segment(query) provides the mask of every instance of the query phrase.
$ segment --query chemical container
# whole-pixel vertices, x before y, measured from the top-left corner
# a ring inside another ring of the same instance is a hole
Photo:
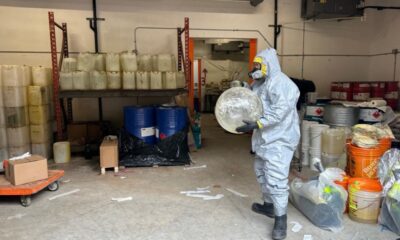
[[[122,70],[122,71],[127,72],[133,72],[137,71],[137,58],[135,53],[131,52],[125,52],[120,55],[120,59]]]
[[[54,158],[55,163],[66,163],[70,162],[71,156],[70,142],[57,142],[53,144],[53,148]]]
[[[37,106],[29,106],[29,114],[30,124],[44,124],[48,122],[49,120],[49,105],[41,105]]]
[[[322,132],[322,155],[329,157],[330,156],[339,159],[345,151],[346,141],[346,134],[344,130],[345,129],[327,129]]]
[[[383,115],[384,113],[380,110],[376,108],[360,108],[360,112],[359,123],[372,124],[378,123],[382,121],[383,119]]]
[[[150,89],[154,90],[163,89],[162,82],[162,73],[160,72],[151,72],[150,75]]]
[[[118,54],[114,53],[107,53],[106,56],[106,68],[107,72],[119,72],[120,70],[120,59]]]
[[[154,56],[151,56],[152,67],[152,71],[159,71],[158,68],[158,56],[156,55],[152,55]]]
[[[121,81],[121,77],[120,72],[107,72],[107,88],[110,89],[121,89],[122,86]]]
[[[331,105],[326,105],[324,108],[324,123],[327,124],[331,126],[339,127],[344,127],[353,126],[358,123],[359,119],[359,108],[350,107],[346,107],[342,105],[338,105],[330,104]]]
[[[48,142],[44,143],[38,144],[31,144],[31,146],[32,154],[39,155],[45,157],[46,159],[50,159],[52,155],[52,153],[51,144]]]
[[[180,88],[185,88],[186,86],[186,81],[184,72],[177,72],[176,79],[177,77],[177,87]]]
[[[24,80],[23,82],[24,76],[24,70],[22,66],[16,65],[3,65],[1,69],[1,73],[2,85],[4,87],[19,87],[24,86]]]
[[[35,67],[32,67],[32,81],[33,85],[40,86],[47,86],[52,84],[51,74],[51,70],[52,69],[40,66],[39,66]]]
[[[59,81],[60,89],[63,90],[73,90],[73,73],[71,72],[65,73],[67,72],[60,72],[60,76]]]
[[[352,90],[352,83],[342,83],[341,86],[341,95],[340,99],[343,100],[348,101],[352,101],[353,99],[352,100],[353,95]]]
[[[23,86],[25,86],[26,87],[31,85],[32,83],[32,68],[33,67],[24,65],[22,66],[23,70],[24,73],[22,78]]]
[[[8,146],[7,143],[7,133],[6,128],[2,127],[0,127],[0,149],[3,149],[7,147]]]
[[[162,79],[164,80],[163,85],[165,89],[177,89],[177,79],[176,72],[166,72],[165,75],[166,76]]]
[[[149,72],[142,72],[138,71],[137,73],[136,71],[136,88],[139,90],[145,90],[150,89],[150,85]]]
[[[356,178],[352,178],[349,181],[348,189],[349,187],[349,217],[353,220],[358,222],[367,223],[376,223],[378,219],[379,214],[382,195],[382,187],[379,181],[374,179]]]
[[[50,87],[38,86],[29,86],[28,89],[28,104],[33,106],[44,105],[49,103],[50,99]]]
[[[11,128],[15,128],[22,127],[28,125],[29,125],[29,120],[28,107],[17,107],[15,108],[4,108],[5,116],[6,127]]]
[[[8,150],[8,154],[9,158],[20,156],[23,154],[28,153],[26,152],[31,152],[30,144],[26,144],[26,145],[18,147],[9,147]]]
[[[341,83],[336,82],[332,82],[334,83],[331,83],[331,99],[335,100],[339,100],[341,96]]]
[[[30,135],[29,126],[23,126],[25,127],[13,128],[7,128],[7,132],[8,146],[11,147],[21,147],[30,143]]]
[[[63,58],[62,66],[61,68],[61,72],[70,73],[76,71],[77,71],[77,60],[74,58]]]
[[[371,86],[371,98],[384,98],[385,92],[385,83],[383,82],[375,82],[370,84]]]
[[[78,90],[86,90],[90,89],[90,83],[89,72],[85,71],[77,71],[72,73],[73,83],[73,89]]]
[[[139,62],[138,63],[138,70],[141,71],[152,71],[152,59],[151,55],[139,55],[138,58]]]
[[[123,89],[132,90],[136,89],[136,73],[134,72],[123,72]]]
[[[31,143],[38,144],[46,143],[49,142],[50,138],[50,132],[51,126],[47,123],[43,124],[37,125],[30,125],[30,135]]]
[[[158,140],[162,140],[170,136],[171,136],[185,128],[188,124],[187,109],[183,107],[158,107],[156,110],[156,119],[157,125],[156,136]]]
[[[157,66],[158,71],[165,72],[171,71],[175,71],[175,59],[173,55],[167,54],[159,54],[157,57],[157,62],[158,68]]]
[[[91,72],[90,73],[90,89],[95,90],[102,90],[107,89],[107,77],[106,72],[102,71],[93,71]]]
[[[384,97],[386,101],[388,106],[389,106],[394,110],[398,109],[397,108],[399,96],[398,95],[398,82],[396,81],[394,82],[386,82],[385,85],[385,95]]]
[[[319,105],[313,104],[315,105],[308,105],[306,106],[306,110],[305,114],[304,119],[311,121],[317,121],[321,123],[323,119],[324,111],[324,106],[320,105]]]
[[[27,105],[27,87],[7,87],[3,86],[3,105],[6,107],[21,107]]]
[[[94,54],[88,53],[81,53],[78,55],[77,62],[77,69],[78,71],[82,71],[89,72],[95,70],[95,64],[96,60]]]
[[[370,84],[368,83],[355,83],[357,82],[353,83],[353,101],[368,101],[370,97]]]
[[[127,131],[138,138],[142,139],[145,143],[149,144],[153,144],[156,142],[155,129],[155,111],[154,107],[143,107],[129,106],[124,108],[124,126]]]
[[[101,72],[106,70],[105,63],[105,55],[103,54],[95,54],[94,57],[95,61],[95,65],[94,70],[97,71]]]

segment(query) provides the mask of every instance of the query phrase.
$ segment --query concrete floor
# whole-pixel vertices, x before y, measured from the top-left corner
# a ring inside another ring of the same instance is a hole
[[[0,239],[82,239],[158,239],[189,239],[194,240],[217,239],[270,239],[273,220],[253,213],[250,209],[252,202],[259,201],[260,192],[252,170],[252,157],[249,153],[250,136],[239,136],[225,133],[210,116],[205,117],[203,126],[204,150],[191,154],[196,166],[207,165],[206,169],[186,170],[182,167],[136,168],[125,168],[117,177],[110,170],[105,176],[101,176],[97,161],[89,161],[76,157],[69,165],[52,165],[51,168],[62,168],[67,172],[57,192],[43,191],[35,196],[31,206],[26,208],[20,206],[17,198],[0,198]],[[360,224],[352,221],[345,216],[345,229],[337,234],[319,229],[311,224],[300,212],[290,205],[288,215],[289,221],[288,240],[302,240],[305,234],[312,235],[314,240],[320,239],[351,240],[373,240],[377,239],[392,240],[398,238],[392,232],[384,231],[377,225]],[[181,195],[179,191],[192,190],[210,185],[213,194],[224,194],[223,199],[206,201]],[[51,196],[70,191],[80,188],[79,192],[50,201]],[[291,221],[296,221],[304,226],[298,234],[291,231]],[[134,200],[117,203],[110,198],[130,197]],[[243,198],[226,191],[226,187],[249,196]]]

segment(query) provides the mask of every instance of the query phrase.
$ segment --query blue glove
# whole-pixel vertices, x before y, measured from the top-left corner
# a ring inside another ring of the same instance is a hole
[[[250,132],[255,129],[259,129],[260,128],[258,123],[257,122],[253,122],[244,120],[245,125],[241,126],[237,128],[236,129],[237,132],[242,133]]]

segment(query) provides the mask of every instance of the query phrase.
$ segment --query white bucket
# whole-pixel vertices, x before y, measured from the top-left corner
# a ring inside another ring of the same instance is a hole
[[[310,144],[310,126],[312,125],[316,125],[319,123],[315,122],[313,122],[304,120],[302,121],[301,130],[301,140],[302,146],[309,146]]]
[[[303,146],[301,150],[301,156],[302,166],[309,166],[310,163],[309,152],[308,146]]]
[[[381,199],[382,195],[381,192],[373,192],[358,190],[351,186],[349,186],[349,217],[354,220],[359,222],[368,223],[375,223],[377,222],[380,210]]]

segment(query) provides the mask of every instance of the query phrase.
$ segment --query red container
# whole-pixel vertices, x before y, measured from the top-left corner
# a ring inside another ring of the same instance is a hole
[[[398,106],[398,100],[396,99],[385,99],[387,103],[388,107],[389,105],[393,110],[397,110]]]
[[[383,82],[374,82],[370,84],[371,88],[371,93],[370,91],[371,98],[384,98],[385,92],[385,83]]]
[[[391,107],[391,108],[395,110],[397,109],[399,96],[398,95],[398,83],[397,81],[393,81],[391,82],[386,82],[385,85],[385,97],[384,97],[387,102],[387,105]]]
[[[336,82],[332,82],[334,83],[331,83],[331,99],[338,100],[340,99],[341,91],[341,83]]]
[[[389,82],[385,82],[385,89],[386,93],[391,92],[398,92],[398,82],[396,81],[393,81]]]
[[[368,83],[353,83],[353,101],[368,101],[370,97],[370,84]]]
[[[341,98],[339,99],[347,101],[351,101],[353,100],[352,97],[353,97],[352,92],[352,83],[351,83],[345,82],[347,83],[342,83]]]

